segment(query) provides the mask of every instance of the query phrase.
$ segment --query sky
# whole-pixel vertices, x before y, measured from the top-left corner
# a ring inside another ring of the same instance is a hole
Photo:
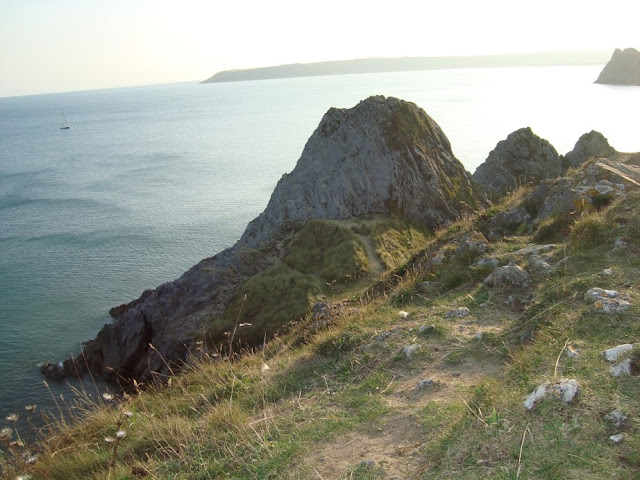
[[[0,0],[0,97],[41,93],[203,80],[222,70],[319,61],[379,57],[469,55],[579,50],[610,50],[629,47],[640,48],[637,22],[640,17],[640,0],[539,0],[526,2],[518,0],[413,0],[324,0],[320,1],[288,0],[107,0]]]

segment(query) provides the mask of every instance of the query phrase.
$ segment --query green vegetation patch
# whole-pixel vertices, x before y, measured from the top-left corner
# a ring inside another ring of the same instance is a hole
[[[376,252],[388,269],[394,269],[400,267],[409,260],[413,253],[426,244],[426,233],[399,219],[389,220],[391,221],[380,222],[375,225],[372,230],[372,234]]]
[[[285,257],[284,262],[289,267],[302,273],[315,275],[327,282],[342,282],[355,278],[360,277],[369,271],[369,261],[364,247],[356,235],[349,230],[331,222],[319,220],[310,220],[293,242],[290,253]]]

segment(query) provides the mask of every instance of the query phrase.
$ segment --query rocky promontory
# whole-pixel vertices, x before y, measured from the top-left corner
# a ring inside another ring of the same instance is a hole
[[[616,49],[611,58],[604,68],[595,82],[599,84],[624,85],[633,85],[640,86],[640,52],[633,48],[628,48],[624,50]]]
[[[87,343],[78,359],[70,359],[48,373],[54,375],[75,375],[90,371],[108,379],[148,381],[168,375],[185,361],[197,338],[220,317],[249,278],[279,263],[286,254],[292,238],[311,218],[343,219],[373,214],[390,214],[434,228],[444,225],[487,204],[487,200],[471,176],[453,154],[448,139],[434,120],[414,104],[394,98],[374,96],[349,109],[330,108],[309,140],[294,170],[280,180],[265,211],[249,224],[241,239],[231,248],[202,261],[176,280],[144,293],[136,300],[111,309],[113,323],[105,325],[95,338]]]

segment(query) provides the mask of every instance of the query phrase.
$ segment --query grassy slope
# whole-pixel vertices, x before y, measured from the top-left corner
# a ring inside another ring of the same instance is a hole
[[[314,332],[307,319],[260,351],[230,362],[208,355],[165,388],[110,402],[91,410],[83,423],[54,427],[33,467],[9,453],[2,471],[8,479],[25,470],[35,478],[76,479],[135,478],[134,472],[148,471],[151,478],[192,479],[229,478],[539,478],[636,478],[640,466],[639,405],[640,381],[635,377],[612,378],[599,352],[619,344],[639,341],[640,259],[636,246],[614,248],[615,238],[626,237],[630,245],[640,245],[640,197],[635,194],[601,212],[578,220],[565,239],[566,222],[559,222],[561,243],[553,250],[554,260],[568,259],[550,278],[534,277],[534,285],[527,290],[485,287],[482,282],[489,270],[474,266],[477,254],[457,255],[453,242],[469,230],[482,227],[483,217],[463,221],[425,241],[419,254],[361,295],[372,279],[351,283],[325,293],[338,314],[329,328]],[[567,406],[548,398],[528,413],[521,400],[540,383],[565,377],[576,378],[582,387],[576,403]],[[582,298],[587,289],[597,287],[617,289],[630,297],[633,307],[625,313],[613,315],[594,314]],[[490,244],[488,255],[527,266],[527,258],[517,253],[537,232]],[[623,429],[627,438],[619,445],[607,439],[614,431],[603,417],[615,407],[624,410],[631,419]],[[449,309],[468,306],[471,316],[447,319]],[[121,428],[128,433],[115,447],[103,440]],[[401,350],[409,343],[421,346],[410,360]],[[428,260],[441,251],[444,263],[433,266]],[[581,351],[575,359],[563,353],[569,345]],[[512,294],[530,303],[506,303]],[[418,390],[418,381],[432,378],[432,384]],[[376,244],[382,257],[394,250],[382,251],[379,233]],[[370,236],[383,228],[357,231]],[[406,319],[397,315],[400,308],[410,314]],[[613,268],[613,275],[601,275],[604,268]],[[434,325],[421,333],[418,327]]]

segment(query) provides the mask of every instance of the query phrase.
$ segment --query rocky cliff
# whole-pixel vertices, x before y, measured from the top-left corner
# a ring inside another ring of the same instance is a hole
[[[196,265],[178,279],[142,294],[139,299],[112,309],[113,323],[104,326],[95,339],[87,343],[79,360],[69,359],[60,367],[49,363],[44,371],[52,376],[73,375],[89,370],[108,379],[135,379],[145,381],[168,374],[185,360],[196,337],[221,315],[247,279],[278,263],[286,253],[288,242],[307,220],[315,218],[341,219],[370,214],[393,214],[433,227],[448,223],[486,203],[470,175],[453,155],[449,142],[439,126],[422,110],[415,105],[398,99],[376,96],[363,101],[352,109],[330,109],[308,142],[295,169],[280,180],[265,211],[251,223],[235,246]]]
[[[626,85],[635,85],[640,86],[640,52],[633,48],[628,48],[624,50],[616,49],[611,58],[604,68],[595,82],[599,84]]]

